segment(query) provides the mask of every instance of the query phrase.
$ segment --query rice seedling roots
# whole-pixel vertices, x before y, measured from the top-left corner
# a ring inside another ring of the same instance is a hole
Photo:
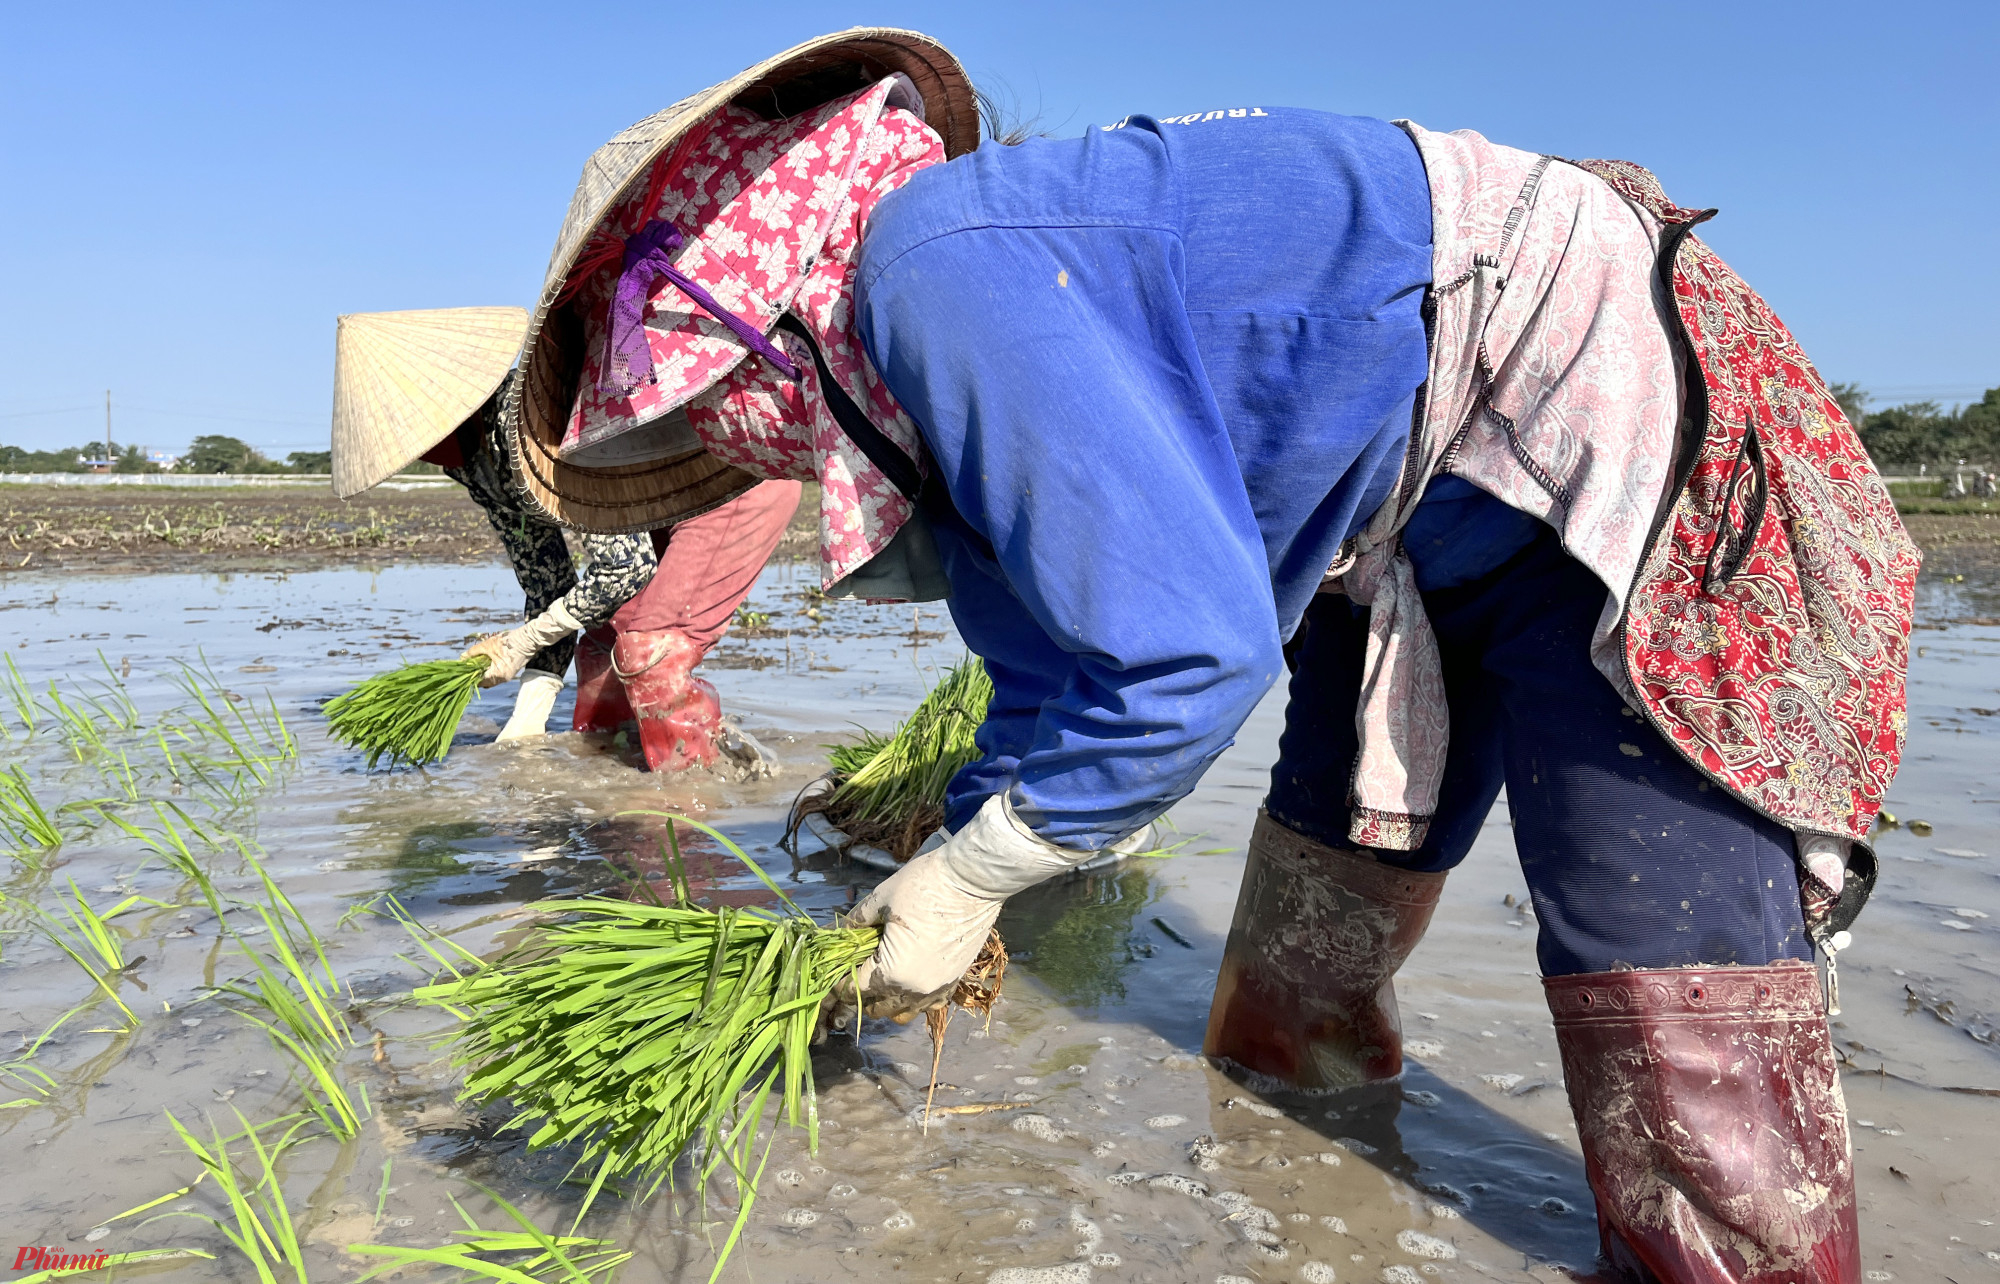
[[[866,734],[860,744],[835,748],[824,785],[795,802],[787,834],[788,840],[809,815],[822,815],[853,842],[885,849],[899,862],[907,861],[943,822],[946,789],[954,774],[979,756],[972,736],[983,721],[994,691],[991,681],[978,659],[969,659],[947,671],[908,718],[888,737]]]

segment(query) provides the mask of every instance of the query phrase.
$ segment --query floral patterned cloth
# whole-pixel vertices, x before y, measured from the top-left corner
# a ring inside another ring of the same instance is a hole
[[[508,388],[505,384],[459,432],[463,465],[444,470],[478,503],[499,537],[525,598],[523,620],[536,618],[559,600],[586,629],[603,623],[650,582],[658,563],[650,534],[578,535],[587,562],[579,578],[562,528],[537,515],[520,494],[509,463],[508,445],[499,419]],[[563,675],[571,665],[576,645],[574,634],[549,645],[530,659],[525,668]]]
[[[658,160],[646,183],[606,215],[603,236],[629,235],[656,219],[669,219],[687,236],[674,264],[724,305],[766,333],[787,309],[811,330],[833,375],[888,439],[919,458],[919,432],[871,367],[853,331],[852,282],[863,224],[876,202],[922,167],[944,161],[943,144],[915,112],[921,102],[901,77],[894,77],[797,117],[770,122],[734,106],[719,111]],[[586,363],[563,446],[566,453],[617,435],[681,406],[711,455],[759,476],[821,483],[822,579],[828,586],[880,552],[910,515],[910,504],[838,426],[817,386],[817,374],[802,341],[786,333],[773,336],[804,373],[795,384],[662,277],[652,288],[644,321],[655,377],[626,396],[602,391],[604,334],[616,260],[587,250],[583,261],[602,263],[593,279],[576,284],[605,305],[588,308]]]
[[[1819,377],[1765,304],[1685,229],[1701,217],[1669,203],[1645,170],[1619,162],[1566,163],[1493,144],[1473,132],[1436,133],[1405,123],[1427,166],[1434,213],[1433,351],[1426,397],[1399,489],[1329,571],[1329,584],[1371,608],[1351,841],[1405,851],[1421,844],[1436,798],[1450,730],[1435,646],[1398,536],[1431,476],[1449,472],[1548,522],[1609,590],[1592,649],[1595,666],[1695,764],[1744,801],[1798,829],[1864,838],[1900,755],[1907,638],[1917,557],[1876,474]],[[1681,338],[1703,379],[1683,407],[1673,343]],[[1696,453],[1683,483],[1671,485],[1682,446]],[[1671,285],[1656,268],[1669,255]]]

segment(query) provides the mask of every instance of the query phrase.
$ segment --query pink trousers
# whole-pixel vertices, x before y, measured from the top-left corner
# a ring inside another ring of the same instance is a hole
[[[766,481],[710,512],[651,534],[659,560],[653,579],[604,625],[586,632],[577,651],[578,696],[573,727],[579,731],[613,731],[626,720],[637,719],[648,764],[657,771],[712,764],[720,721],[720,701],[712,686],[691,671],[722,636],[785,531],[801,496],[800,482]]]

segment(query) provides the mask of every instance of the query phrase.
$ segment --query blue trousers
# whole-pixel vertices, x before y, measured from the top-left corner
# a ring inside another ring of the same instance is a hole
[[[1440,650],[1451,721],[1450,747],[1435,817],[1422,847],[1410,852],[1374,851],[1376,859],[1407,870],[1445,871],[1462,862],[1504,783],[1518,852],[1539,923],[1538,956],[1544,976],[1636,968],[1765,964],[1781,958],[1810,959],[1811,947],[1803,926],[1792,834],[1708,781],[1632,710],[1589,660],[1588,643],[1607,596],[1601,581],[1565,553],[1552,529],[1458,483],[1422,504],[1405,537]],[[1310,608],[1294,647],[1286,724],[1266,806],[1273,818],[1312,839],[1345,848],[1366,614],[1343,597],[1322,594]]]

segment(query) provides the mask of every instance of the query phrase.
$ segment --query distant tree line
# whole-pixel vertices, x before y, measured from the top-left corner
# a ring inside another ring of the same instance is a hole
[[[1832,391],[1879,467],[1891,470],[1914,469],[1921,465],[1937,471],[1964,463],[1991,468],[2000,463],[2000,387],[1987,390],[1980,401],[1946,410],[1934,401],[1921,401],[1870,411],[1868,393],[1855,383],[1832,384]],[[173,467],[179,473],[222,474],[329,473],[330,451],[294,451],[282,461],[271,460],[237,437],[204,434],[196,439]],[[85,472],[84,460],[104,457],[104,443],[94,442],[69,450],[35,451],[0,445],[0,472]],[[138,446],[119,447],[112,444],[114,473],[152,473],[161,471]],[[406,473],[436,473],[440,469],[417,460],[402,470]]]
[[[1925,466],[1933,473],[1965,464],[1990,468],[2000,462],[2000,388],[1988,389],[1980,401],[1946,410],[1932,400],[1869,411],[1869,395],[1856,384],[1833,384],[1832,391],[1860,435],[1878,467],[1895,472]]]
[[[0,473],[88,472],[81,459],[102,459],[105,454],[105,443],[97,441],[82,447],[49,451],[32,451],[20,447],[0,445]],[[143,449],[135,444],[122,447],[112,444],[113,471],[121,473],[154,473],[160,471],[159,467],[147,458]]]
[[[170,470],[177,473],[225,474],[329,473],[331,451],[294,451],[282,461],[272,460],[241,440],[225,435],[199,435]],[[85,462],[105,459],[106,443],[94,441],[78,447],[37,452],[14,446],[0,446],[0,473],[78,473],[92,471]],[[110,447],[113,473],[158,473],[166,470],[147,458],[144,450],[136,445],[118,446],[114,441]]]

